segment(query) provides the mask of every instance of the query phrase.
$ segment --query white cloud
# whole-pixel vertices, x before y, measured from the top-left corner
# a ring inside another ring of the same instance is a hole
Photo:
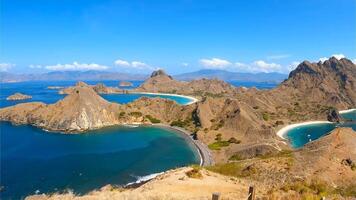
[[[128,61],[117,59],[119,60],[117,60],[113,63],[118,66],[130,66],[130,63]]]
[[[343,58],[344,58],[346,57],[342,54],[333,54],[332,57],[334,57],[339,60]]]
[[[282,54],[278,55],[275,55],[267,56],[267,59],[271,60],[275,60],[287,58],[291,56],[292,55],[286,54]]]
[[[157,69],[157,67],[153,67],[143,62],[139,61],[134,61],[130,62],[125,60],[119,60],[121,59],[117,60],[114,63],[116,66],[123,67],[127,69],[132,68],[130,69],[145,70],[153,70]]]
[[[352,60],[351,60],[355,65],[356,63],[356,58]]]
[[[231,63],[229,61],[217,58],[214,58],[210,59],[201,59],[199,60],[200,64],[206,68],[215,69],[226,69],[229,65],[230,67]]]
[[[32,69],[40,69],[43,67],[40,65],[34,65],[32,64],[28,66]]]
[[[258,61],[253,62],[252,69],[252,71],[261,72],[267,72],[265,73],[274,72],[282,72],[282,66],[280,64],[272,63],[268,63],[262,60],[258,60]]]
[[[89,64],[74,62],[71,64],[63,64],[51,65],[45,66],[45,69],[56,71],[75,71],[92,70],[105,70],[109,68],[109,67],[106,66],[93,63]]]
[[[267,63],[266,61],[260,60],[258,60],[248,64],[239,62],[234,63],[234,65],[230,68],[235,71],[246,72],[258,73],[259,72],[272,73],[270,72],[288,73],[296,68],[299,63],[300,62],[293,62],[287,66],[283,66],[279,64],[275,63]]]
[[[244,63],[236,62],[235,65],[237,67],[245,67],[248,65]]]
[[[140,69],[149,68],[151,67],[145,63],[138,61],[132,61],[131,64],[132,67]]]
[[[10,69],[15,66],[15,64],[7,63],[0,63],[0,70],[1,72],[5,72],[9,70]]]
[[[189,66],[189,63],[181,63],[181,65],[186,67]]]
[[[340,54],[334,54],[329,57],[334,57],[339,60],[346,57],[344,56],[346,55]],[[319,61],[324,62],[330,58],[324,57],[321,58],[319,58]]]

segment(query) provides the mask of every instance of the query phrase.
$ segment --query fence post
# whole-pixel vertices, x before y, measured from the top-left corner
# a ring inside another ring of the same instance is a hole
[[[215,192],[212,194],[212,200],[219,200],[220,194],[221,193]]]
[[[255,190],[254,186],[251,186],[249,187],[248,200],[255,200]]]

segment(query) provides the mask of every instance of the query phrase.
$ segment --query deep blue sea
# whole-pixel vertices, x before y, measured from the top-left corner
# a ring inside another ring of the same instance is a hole
[[[334,129],[337,127],[351,127],[355,132],[356,130],[356,111],[355,111],[347,113],[341,114],[342,117],[349,120],[353,120],[352,122],[348,122],[340,124],[334,123],[324,123],[316,124],[302,125],[292,129],[288,131],[286,135],[292,146],[292,147],[297,148],[301,147],[307,143],[311,141],[315,140],[329,133]]]
[[[0,194],[1,199],[18,199],[37,192],[42,193],[50,193],[72,189],[75,193],[82,194],[109,184],[121,185],[136,181],[140,177],[174,168],[191,164],[199,164],[200,160],[198,153],[184,137],[170,130],[154,127],[129,127],[119,126],[106,128],[81,134],[69,134],[49,133],[28,125],[14,126],[6,122],[0,122],[1,134],[1,185],[3,190]]]
[[[72,134],[49,133],[28,125],[14,126],[7,122],[0,122],[0,142],[1,146],[0,179],[0,199],[18,199],[37,192],[42,193],[50,193],[70,189],[77,193],[82,194],[101,187],[107,184],[115,184],[122,185],[136,181],[141,177],[178,167],[194,164],[199,164],[200,160],[198,152],[187,139],[171,130],[155,127],[134,127],[116,126],[76,135]],[[58,94],[58,90],[47,89],[48,86],[70,86],[76,83],[69,81],[67,82],[31,82],[0,84],[0,108],[25,102],[40,101],[47,103],[54,103],[65,96]],[[107,100],[120,103],[127,103],[143,96],[155,97],[155,95],[142,95],[138,94],[122,95],[102,95]],[[34,97],[24,101],[7,101],[6,97],[16,92],[20,92]],[[163,98],[169,98],[180,104],[185,104],[189,102],[187,98],[157,95]],[[117,86],[118,82],[114,81],[103,81],[107,86]],[[96,84],[96,81],[88,81],[89,84]],[[134,87],[140,84],[140,82],[134,82]]]

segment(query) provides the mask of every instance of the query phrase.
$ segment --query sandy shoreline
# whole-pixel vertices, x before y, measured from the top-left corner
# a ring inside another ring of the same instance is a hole
[[[187,139],[192,142],[197,150],[200,157],[200,166],[208,166],[214,164],[210,151],[207,146],[200,141],[199,140],[195,140],[190,136],[191,134],[190,132],[182,128],[178,127],[173,127],[168,125],[162,124],[154,124],[151,126],[155,126],[172,130],[180,134]]]
[[[313,124],[332,124],[332,122],[326,121],[309,121],[307,122],[298,123],[294,124],[288,125],[284,127],[277,132],[277,135],[281,138],[286,140],[287,138],[285,136],[289,130],[290,130],[297,127],[302,126]]]
[[[339,111],[339,115],[340,114],[348,113],[356,111],[356,108],[352,108],[354,109],[343,110]]]
[[[195,103],[199,101],[198,99],[190,96],[176,94],[164,93],[160,93],[144,92],[131,92],[131,91],[128,93],[133,94],[144,94],[157,95],[168,96],[172,96],[186,98],[192,100],[188,103],[184,104],[185,105],[189,105]]]

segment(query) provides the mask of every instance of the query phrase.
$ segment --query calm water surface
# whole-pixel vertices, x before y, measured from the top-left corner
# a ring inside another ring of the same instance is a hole
[[[125,184],[135,181],[140,177],[178,167],[194,164],[199,164],[199,155],[191,143],[179,134],[170,130],[154,127],[135,127],[137,128],[119,126],[101,129],[96,131],[91,131],[85,134],[69,134],[49,133],[27,125],[19,126],[14,126],[6,122],[0,122],[1,134],[1,185],[4,189],[0,194],[1,199],[17,199],[36,192],[48,193],[70,189],[77,193],[82,194],[108,184]]]
[[[353,111],[353,112],[341,114],[342,117],[346,119],[353,120],[355,120],[354,121],[341,124],[331,123],[325,123],[315,124],[303,125],[292,129],[287,132],[287,137],[292,147],[297,148],[301,147],[307,143],[311,141],[315,140],[329,133],[337,127],[351,127],[355,132],[356,130],[356,111]]]

